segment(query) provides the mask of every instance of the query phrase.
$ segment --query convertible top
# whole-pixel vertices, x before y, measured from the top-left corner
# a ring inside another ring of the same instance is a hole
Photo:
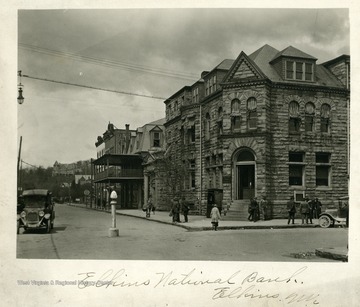
[[[30,190],[27,190],[23,191],[22,196],[39,195],[46,196],[50,193],[52,193],[49,190],[45,189],[34,189]]]

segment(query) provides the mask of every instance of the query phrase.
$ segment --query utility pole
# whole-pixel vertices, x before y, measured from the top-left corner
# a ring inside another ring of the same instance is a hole
[[[20,173],[20,164],[21,154],[22,140],[22,136],[20,136],[20,141],[18,157],[17,166],[17,189],[19,192],[20,185],[20,181],[21,183],[20,178],[21,174]]]

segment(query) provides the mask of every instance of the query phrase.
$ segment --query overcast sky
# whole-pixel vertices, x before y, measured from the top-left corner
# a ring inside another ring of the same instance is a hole
[[[148,96],[168,97],[184,86],[193,84],[204,70],[211,70],[224,59],[234,59],[243,51],[248,55],[267,43],[280,51],[291,45],[317,58],[319,64],[343,54],[350,54],[349,13],[347,9],[139,9],[112,10],[20,10],[18,17],[18,68],[26,77],[22,77],[24,104],[18,107],[18,140],[23,137],[21,157],[27,163],[38,166],[51,167],[55,162],[68,163],[97,157],[95,144],[98,135],[103,135],[110,120],[117,128],[124,128],[127,123],[134,129],[152,121],[165,117],[164,100],[139,96],[103,91],[110,90]],[[50,82],[57,81],[99,88],[98,90]],[[32,77],[50,80],[45,82]]]

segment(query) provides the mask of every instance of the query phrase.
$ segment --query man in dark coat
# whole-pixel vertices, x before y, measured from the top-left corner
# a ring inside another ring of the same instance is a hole
[[[189,205],[186,202],[184,198],[183,197],[181,206],[182,208],[182,212],[184,216],[184,223],[187,223],[188,221],[188,213],[190,209]]]
[[[289,201],[287,203],[288,219],[288,225],[292,219],[292,224],[294,224],[295,215],[296,211],[296,205],[294,200],[294,196],[291,196]]]
[[[259,205],[255,196],[253,199],[251,199],[249,207],[249,215],[248,220],[255,222],[259,219]]]

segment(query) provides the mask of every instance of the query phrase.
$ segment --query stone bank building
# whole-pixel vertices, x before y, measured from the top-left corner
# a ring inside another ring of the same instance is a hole
[[[285,206],[290,196],[300,199],[306,195],[310,197],[318,197],[324,205],[334,205],[337,199],[348,194],[349,160],[350,55],[343,55],[319,65],[315,56],[307,54],[291,46],[281,51],[266,45],[249,55],[241,52],[236,60],[224,60],[212,70],[203,72],[200,80],[189,86],[183,87],[165,101],[166,111],[166,120],[164,124],[166,132],[166,154],[180,167],[187,171],[182,183],[173,192],[183,196],[199,214],[205,215],[208,210],[208,201],[230,206],[229,218],[245,219],[250,198],[266,196],[272,206],[272,218],[283,217],[287,215]]]

